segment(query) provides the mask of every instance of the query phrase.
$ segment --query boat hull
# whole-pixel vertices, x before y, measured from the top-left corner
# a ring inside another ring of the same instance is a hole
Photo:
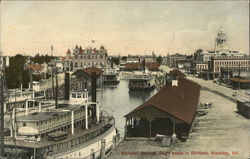
[[[129,87],[129,91],[150,91],[154,89],[156,87],[154,85],[150,87]]]
[[[105,139],[105,146],[104,150],[105,154],[111,150],[115,145],[114,137],[118,135],[114,126],[112,126],[108,131],[103,134],[92,139],[87,142],[86,142],[66,151],[61,152],[57,154],[48,156],[45,158],[51,159],[64,158],[62,159],[71,158],[93,158],[94,155],[94,158],[99,158],[101,155],[102,149],[103,149],[101,145],[102,145],[102,140]]]
[[[104,85],[115,85],[119,84],[120,81],[104,81],[104,83],[103,81]]]

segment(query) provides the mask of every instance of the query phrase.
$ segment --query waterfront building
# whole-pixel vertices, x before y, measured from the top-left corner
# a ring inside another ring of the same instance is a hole
[[[146,70],[151,71],[159,71],[159,64],[156,62],[146,62],[145,60]]]
[[[127,65],[129,63],[140,63],[140,58],[137,56],[128,56],[126,60]]]
[[[250,56],[241,56],[237,57],[233,56],[219,56],[221,57],[216,57],[212,58],[212,64],[211,66],[214,73],[220,73],[224,70],[237,72],[241,71],[242,73],[245,72],[249,72],[250,60]]]
[[[199,49],[194,53],[194,60],[197,61],[211,61],[212,56],[213,57],[228,56],[242,56],[246,55],[240,52],[240,51],[229,49],[227,45],[227,36],[225,31],[221,26],[220,28],[217,32],[217,35],[215,39],[215,45],[214,49],[209,50],[205,50]]]
[[[166,64],[171,67],[177,68],[178,66],[178,62],[181,61],[186,60],[187,56],[186,58],[186,55],[181,55],[183,54],[175,53],[177,54],[169,55],[168,53],[167,57],[167,61]]]
[[[175,73],[176,71],[169,74],[172,75],[172,81],[165,86],[156,94],[147,101],[125,115],[126,119],[126,137],[153,137],[157,135],[157,134],[170,136],[176,134],[178,138],[186,138],[188,134],[192,124],[198,104],[199,100],[200,90],[200,85],[187,79],[180,73]]]
[[[95,48],[87,47],[89,48],[84,49],[83,50],[81,46],[79,47],[77,46],[73,49],[72,54],[70,50],[67,51],[66,54],[68,58],[64,60],[66,60],[70,62],[66,63],[66,70],[71,70],[75,71],[76,70],[85,68],[90,67],[95,67],[102,68],[107,66],[107,51],[104,46],[101,46],[99,50]]]
[[[191,63],[192,73],[198,74],[198,75],[203,71],[207,71],[208,69],[208,61],[194,61]]]
[[[148,55],[142,56],[140,57],[140,61],[144,59],[145,61],[145,63],[152,63],[156,62],[156,56],[152,54],[153,55]]]
[[[126,63],[125,66],[125,71],[137,71],[141,70],[140,64],[138,63]]]
[[[71,56],[70,50],[67,51],[67,56],[66,57],[62,57],[61,60],[63,64],[63,70],[66,71],[71,71],[69,72],[73,71],[73,56]],[[70,54],[68,54],[69,52]]]
[[[33,74],[40,74],[47,73],[49,70],[48,64],[44,62],[43,64],[37,64],[39,63],[31,64],[27,64],[26,68],[29,70],[31,70]]]

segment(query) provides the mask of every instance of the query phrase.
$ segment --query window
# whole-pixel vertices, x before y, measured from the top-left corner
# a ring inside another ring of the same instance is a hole
[[[76,94],[72,94],[72,98],[76,98]]]
[[[23,126],[26,126],[26,122],[25,123],[24,121]]]
[[[81,98],[81,94],[77,94],[77,98]]]
[[[77,68],[78,67],[78,63],[76,61],[75,63],[75,67]]]
[[[78,57],[79,56],[75,55],[75,59],[78,59]]]

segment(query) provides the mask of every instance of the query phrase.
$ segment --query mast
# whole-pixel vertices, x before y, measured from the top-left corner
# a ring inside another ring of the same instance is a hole
[[[55,96],[55,100],[56,110],[58,107],[58,78],[57,71],[57,67],[55,68],[56,80],[56,85]]]
[[[51,70],[52,84],[52,99],[54,99],[54,93],[55,95],[54,88],[54,67],[52,61],[53,47],[51,44]]]
[[[240,60],[239,62],[239,66],[238,79],[238,88],[240,91],[240,72],[241,74],[240,69]]]

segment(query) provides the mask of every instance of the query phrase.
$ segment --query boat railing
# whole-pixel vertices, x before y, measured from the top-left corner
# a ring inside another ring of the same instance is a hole
[[[109,119],[104,120],[100,120],[99,126],[101,124],[103,125],[97,128],[93,127],[93,128],[91,127],[90,129],[94,129],[93,130],[87,133],[82,136],[79,137],[82,138],[86,139],[83,142],[80,138],[80,142],[79,143],[65,149],[61,149],[57,151],[50,152],[50,155],[54,155],[65,152],[65,153],[69,153],[74,151],[78,149],[80,149],[81,146],[79,145],[84,144],[86,143],[92,139],[94,139],[96,137],[101,135],[108,130],[113,126],[114,126],[114,118],[112,117],[107,118]],[[73,135],[69,135],[68,137],[72,136]],[[99,133],[99,134],[97,133],[98,131]]]

